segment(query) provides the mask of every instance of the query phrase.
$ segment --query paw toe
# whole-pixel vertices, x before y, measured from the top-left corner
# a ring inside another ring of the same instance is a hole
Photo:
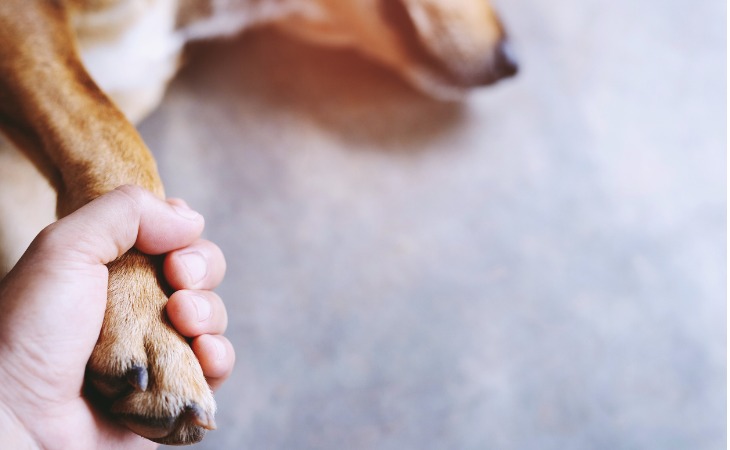
[[[202,440],[207,430],[212,430],[216,427],[213,415],[195,403],[186,407],[177,415],[162,417],[153,417],[130,413],[115,414],[119,421],[132,431],[157,443],[172,445],[192,444]]]

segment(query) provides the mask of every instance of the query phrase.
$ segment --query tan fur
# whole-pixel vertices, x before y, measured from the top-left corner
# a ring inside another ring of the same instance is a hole
[[[154,159],[129,120],[139,120],[156,105],[177,67],[178,54],[186,40],[236,33],[254,26],[273,25],[303,38],[321,43],[353,46],[369,57],[389,66],[419,88],[436,97],[451,97],[472,86],[492,82],[515,71],[503,51],[504,31],[485,0],[232,0],[227,2],[180,0],[0,0],[0,129],[29,158],[57,192],[57,215],[64,216],[96,197],[123,184],[138,184],[164,197]],[[180,444],[197,442],[212,425],[216,405],[192,350],[167,322],[163,311],[167,298],[156,261],[133,250],[109,265],[110,278],[107,309],[99,340],[87,367],[90,385],[109,402],[109,411],[135,432],[161,443]],[[124,42],[131,34],[151,31],[166,42],[157,60],[136,59],[133,47],[129,64],[150,64],[159,69],[150,77],[103,91],[106,66],[93,56]],[[14,176],[0,176],[3,182],[12,181],[21,187],[35,175],[11,153],[0,152],[0,161]],[[21,192],[38,192],[42,198],[43,184],[40,189],[11,192],[0,188],[0,214],[12,216]],[[150,378],[146,387],[127,376],[142,367]],[[6,227],[0,237],[13,240],[13,229]],[[150,19],[162,20],[158,30]],[[89,73],[98,73],[96,81]]]

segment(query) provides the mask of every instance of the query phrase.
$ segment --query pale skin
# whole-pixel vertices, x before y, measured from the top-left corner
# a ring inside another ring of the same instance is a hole
[[[108,272],[105,265],[133,247],[145,253],[155,255],[165,254],[163,274],[174,291],[166,307],[167,316],[179,333],[191,339],[191,346],[211,387],[215,389],[228,378],[233,368],[235,355],[231,344],[223,335],[228,321],[223,301],[212,291],[221,281],[225,271],[225,261],[219,248],[213,243],[200,238],[204,223],[203,217],[189,208],[182,200],[162,200],[138,187],[124,186],[102,196],[43,230],[11,272],[0,283],[0,448],[29,449],[153,449],[159,446],[109,420],[95,409],[82,394],[85,367],[99,334],[106,304]]]

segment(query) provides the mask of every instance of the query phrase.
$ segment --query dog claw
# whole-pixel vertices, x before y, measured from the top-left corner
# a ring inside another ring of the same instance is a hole
[[[217,427],[213,415],[206,411],[197,404],[193,403],[192,405],[188,407],[188,411],[192,419],[193,423],[208,430],[215,430]]]
[[[126,376],[127,382],[139,391],[146,391],[148,384],[148,373],[146,367],[138,365],[133,365],[127,372]]]

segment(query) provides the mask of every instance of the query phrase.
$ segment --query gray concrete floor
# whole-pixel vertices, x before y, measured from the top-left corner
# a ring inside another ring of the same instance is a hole
[[[725,5],[717,0],[685,1],[515,0],[500,6],[523,62],[520,78],[473,94],[461,105],[437,103],[421,96],[389,72],[348,52],[312,48],[264,30],[231,42],[197,47],[160,108],[140,128],[156,153],[169,194],[185,198],[208,218],[207,236],[222,245],[229,261],[228,277],[219,290],[230,310],[230,337],[239,352],[233,379],[218,393],[218,427],[198,449],[721,449],[725,443],[725,270]]]

